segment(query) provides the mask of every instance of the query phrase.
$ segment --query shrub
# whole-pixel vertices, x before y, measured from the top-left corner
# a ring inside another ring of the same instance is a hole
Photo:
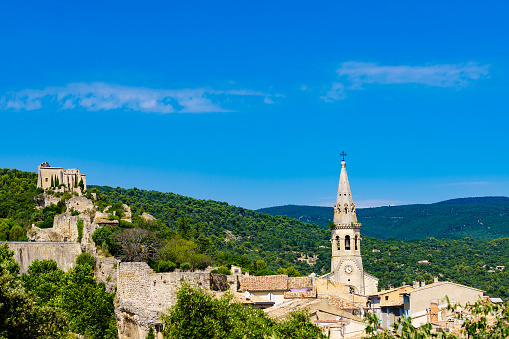
[[[18,225],[15,225],[10,231],[9,236],[9,240],[12,241],[25,241],[26,239],[26,233],[24,229]]]
[[[180,267],[181,270],[186,271],[191,269],[191,264],[189,262],[185,262],[181,264]]]
[[[76,260],[76,265],[87,265],[91,267],[92,268],[94,268],[96,264],[96,260],[91,254],[87,253],[83,253],[79,255]]]
[[[222,274],[227,275],[231,275],[231,271],[225,266],[222,266],[217,269],[211,271],[211,273]]]
[[[78,237],[77,241],[80,242],[81,242],[83,235],[83,230],[84,224],[82,220],[83,219],[77,218],[77,225],[78,233]]]
[[[177,265],[171,261],[160,260],[157,264],[157,271],[160,273],[167,272],[171,272],[175,270],[177,266]]]

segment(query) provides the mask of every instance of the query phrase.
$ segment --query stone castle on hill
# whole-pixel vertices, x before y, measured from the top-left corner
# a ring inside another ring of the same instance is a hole
[[[86,175],[81,173],[79,169],[64,169],[61,167],[51,167],[48,162],[44,162],[38,166],[38,174],[37,187],[45,189],[56,188],[62,184],[63,184],[64,190],[69,191],[74,191],[75,188],[79,188],[81,182],[83,186],[83,190],[86,190]]]

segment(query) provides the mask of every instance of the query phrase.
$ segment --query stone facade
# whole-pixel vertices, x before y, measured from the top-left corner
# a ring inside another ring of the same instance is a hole
[[[38,176],[37,187],[45,189],[48,189],[52,187],[51,183],[52,179],[55,187],[57,179],[60,184],[64,184],[65,189],[69,191],[74,191],[81,180],[84,184],[84,188],[86,191],[86,175],[81,173],[79,169],[64,169],[61,167],[52,167],[46,162],[45,162],[38,166]]]

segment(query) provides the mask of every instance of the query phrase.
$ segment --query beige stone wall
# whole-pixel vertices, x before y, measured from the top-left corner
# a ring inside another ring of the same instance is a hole
[[[135,338],[145,339],[149,326],[158,323],[160,315],[177,302],[176,293],[180,287],[183,280],[192,285],[207,289],[210,289],[210,273],[188,272],[153,273],[146,263],[136,262],[137,263],[130,262],[126,263],[119,263],[117,273],[117,298],[118,302],[115,311],[119,333],[119,339]]]
[[[14,251],[14,259],[20,266],[20,273],[26,273],[28,268],[34,260],[52,260],[56,261],[59,268],[66,271],[70,268],[75,266],[77,256],[82,253],[80,243],[47,243],[25,242],[7,242],[9,249]]]
[[[66,201],[66,206],[69,212],[72,209],[79,212],[92,211],[95,209],[93,202],[85,197],[73,197]]]
[[[47,189],[51,187],[51,178],[54,177],[58,177],[60,183],[63,183],[63,168],[59,167],[39,167],[38,170],[38,182],[37,187],[44,188],[42,189]]]
[[[375,277],[370,275],[371,274],[364,273],[365,293],[363,294],[368,295],[373,295],[378,293],[378,278]]]
[[[467,303],[473,303],[483,296],[483,291],[478,290],[465,286],[448,282],[443,282],[436,285],[432,284],[427,286],[426,288],[420,288],[415,290],[410,293],[410,313],[412,318],[416,318],[413,322],[415,321],[415,325],[421,325],[427,321],[427,317],[417,317],[420,313],[425,312],[426,309],[430,308],[430,303],[435,301],[440,305],[447,302],[444,301],[444,297],[448,296],[451,303],[455,302],[464,305]],[[419,322],[417,318],[421,319]]]

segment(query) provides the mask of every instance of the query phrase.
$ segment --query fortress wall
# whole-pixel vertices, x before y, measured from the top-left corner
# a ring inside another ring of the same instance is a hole
[[[77,256],[82,253],[80,243],[72,243],[50,242],[46,243],[40,242],[7,242],[9,249],[14,252],[14,259],[20,266],[20,273],[26,273],[32,262],[36,260],[52,260],[56,261],[59,268],[66,271],[70,268],[75,266]]]
[[[122,262],[118,264],[117,275],[117,298],[118,302],[115,310],[119,339],[145,339],[150,326],[154,327],[156,333],[160,331],[160,313],[166,313],[167,309],[176,304],[177,300],[176,293],[180,287],[183,280],[193,286],[204,288],[210,290],[211,284],[211,274],[206,272],[185,272],[153,273],[148,265],[143,262]]]

